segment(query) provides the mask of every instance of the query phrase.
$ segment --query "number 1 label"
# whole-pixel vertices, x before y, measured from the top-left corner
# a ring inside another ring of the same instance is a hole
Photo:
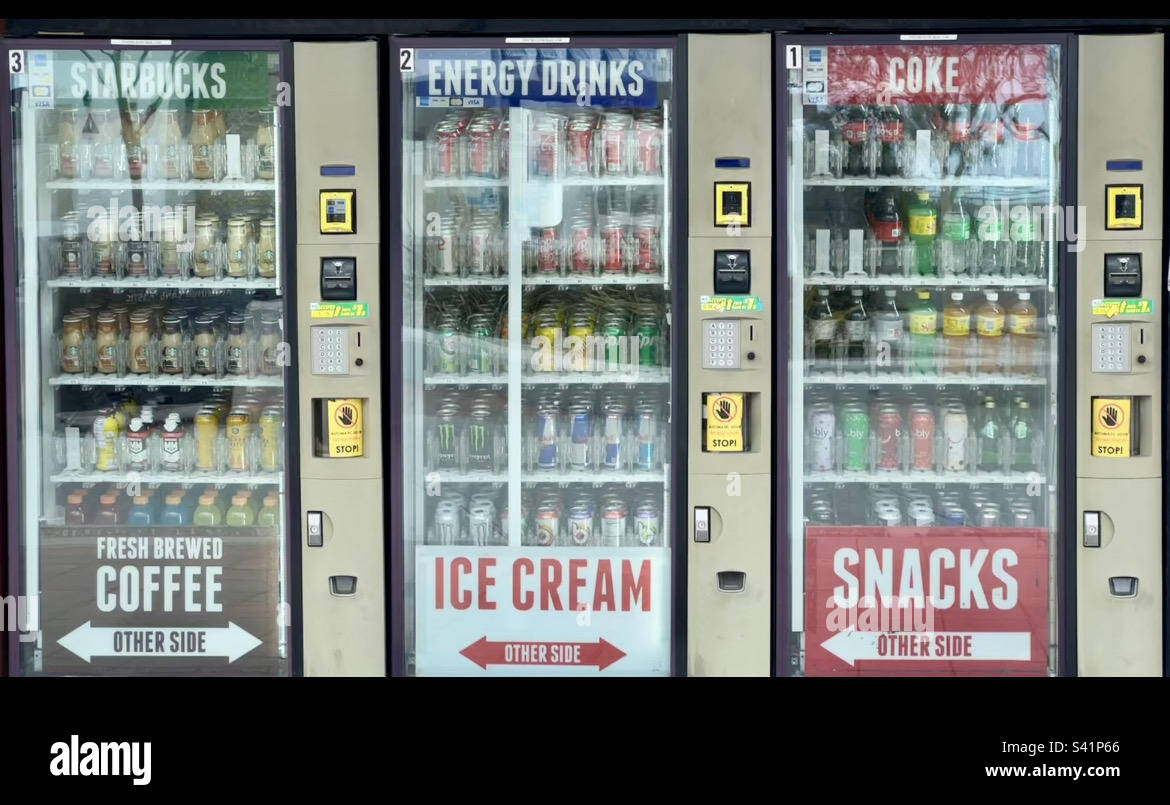
[[[800,69],[802,62],[802,46],[798,45],[786,45],[786,49],[785,56],[786,64],[789,69]]]

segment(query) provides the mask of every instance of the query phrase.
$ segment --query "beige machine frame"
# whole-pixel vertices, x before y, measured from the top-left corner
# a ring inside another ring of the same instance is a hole
[[[378,90],[377,43],[371,42],[294,43],[294,99],[297,196],[297,311],[300,420],[304,425],[300,433],[303,634],[304,675],[385,675],[385,576],[383,558],[382,380],[380,347],[379,272],[380,248]],[[322,458],[314,454],[313,400],[333,398],[364,398],[364,452],[359,458]],[[357,299],[370,305],[368,318],[351,320],[311,318],[310,304],[321,299],[321,259],[340,256],[356,257]],[[348,375],[313,375],[310,369],[313,326],[344,326],[349,348]],[[343,188],[356,190],[356,234],[321,234],[319,191]],[[311,548],[308,541],[307,512],[321,512],[323,545]],[[354,176],[321,176],[321,165],[354,165]],[[334,586],[334,576],[357,577],[352,595]]]
[[[1156,34],[1079,36],[1078,204],[1085,212],[1084,250],[1078,255],[1076,436],[1077,518],[1067,538],[1076,540],[1078,672],[1082,675],[1161,675],[1162,667],[1163,608],[1162,327],[1165,261],[1162,252],[1163,204],[1164,36]],[[1122,317],[1132,329],[1133,372],[1097,374],[1091,371],[1091,324],[1110,320],[1092,313],[1092,300],[1102,298],[1105,253],[1138,253],[1143,257],[1143,297],[1154,300],[1150,315]],[[1101,458],[1090,451],[1093,396],[1133,396],[1141,412],[1140,455],[1127,458]],[[1106,230],[1105,186],[1109,184],[1144,185],[1144,226],[1139,230]],[[1111,593],[1110,578],[1129,577],[1138,579],[1136,595],[1127,598]],[[1100,512],[1099,547],[1087,547],[1094,535],[1086,533],[1085,512]],[[1141,171],[1108,172],[1106,160],[1141,160]]]
[[[742,675],[765,676],[771,672],[772,618],[772,390],[772,175],[772,35],[766,34],[728,35],[689,35],[687,39],[689,232],[688,237],[688,371],[688,523],[680,528],[688,541],[687,673],[698,676]],[[702,452],[704,392],[743,392],[750,402],[750,449],[745,453]],[[751,250],[751,295],[760,297],[764,309],[758,312],[714,313],[700,311],[700,297],[714,294],[714,251],[718,249]],[[702,334],[709,319],[737,319],[741,326],[740,369],[702,369]],[[715,227],[715,182],[750,183],[750,227]],[[695,508],[710,510],[709,542],[695,541]],[[716,168],[716,157],[749,157],[750,168]],[[720,573],[742,573],[739,589],[721,588]]]

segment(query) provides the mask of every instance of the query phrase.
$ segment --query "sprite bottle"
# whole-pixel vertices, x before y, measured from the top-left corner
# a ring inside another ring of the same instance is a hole
[[[908,234],[914,248],[913,266],[916,273],[920,275],[935,275],[934,246],[938,228],[938,210],[928,192],[918,191],[908,210]]]
[[[911,373],[931,374],[936,371],[935,354],[937,335],[937,310],[932,304],[930,291],[921,288],[917,293],[917,301],[908,314],[910,346],[907,370]]]

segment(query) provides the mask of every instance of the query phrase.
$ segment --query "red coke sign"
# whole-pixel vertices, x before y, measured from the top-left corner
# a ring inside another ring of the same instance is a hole
[[[927,105],[992,103],[1001,105],[1047,100],[1050,84],[1048,47],[1043,45],[947,45],[883,46],[833,46],[828,48],[827,88],[829,105],[879,105],[902,104]]]
[[[1048,667],[1048,593],[1049,541],[1047,530],[1035,528],[885,528],[862,526],[809,526],[806,530],[806,671],[808,675],[1045,675]]]

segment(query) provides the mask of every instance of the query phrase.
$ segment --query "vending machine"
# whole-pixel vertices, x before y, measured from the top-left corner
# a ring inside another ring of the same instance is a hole
[[[779,673],[814,675],[1031,675],[1156,672],[1149,645],[1160,647],[1160,412],[1150,403],[1159,377],[1161,327],[1151,299],[1161,275],[1140,272],[1161,265],[1161,38],[1143,37],[959,36],[777,37],[776,54],[781,293],[790,372],[779,374],[778,399],[787,409],[777,451],[779,537],[776,664]],[[1105,443],[1119,448],[1107,458],[1096,450]]]
[[[373,43],[300,51],[314,80],[299,80],[294,107],[293,43],[268,41],[77,40],[4,40],[4,115],[0,121],[6,369],[8,592],[20,598],[21,628],[8,636],[9,672],[24,675],[269,675],[382,672],[381,540],[332,503],[350,489],[368,503],[361,516],[379,522],[381,459],[370,378],[378,378],[377,334],[362,303],[377,295],[377,224],[354,211],[357,188],[377,178],[376,111],[351,114],[348,140],[339,143],[313,124],[342,100],[360,110],[376,110]],[[376,192],[366,192],[361,202],[377,215]],[[316,628],[326,612],[332,629]]]
[[[679,597],[685,585],[680,558],[688,426],[679,365],[685,362],[684,256],[679,248],[683,71],[675,38],[517,38],[503,39],[393,39],[391,82],[393,224],[390,298],[394,302],[390,437],[396,454],[391,473],[391,663],[396,675],[664,675],[682,672]]]

